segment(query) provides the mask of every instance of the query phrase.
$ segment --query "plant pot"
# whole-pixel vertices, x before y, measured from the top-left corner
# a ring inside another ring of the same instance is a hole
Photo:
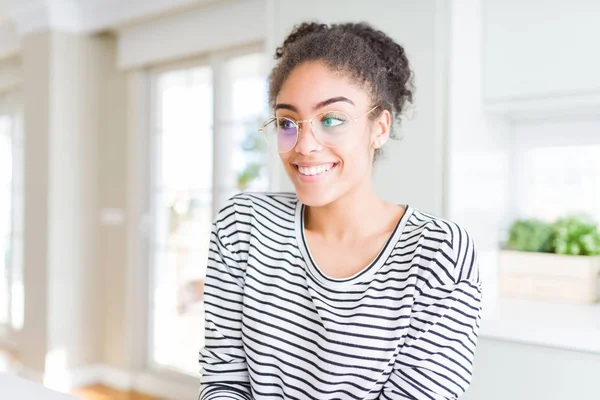
[[[507,297],[519,297],[533,299],[541,299],[583,303],[595,303],[600,297],[600,256],[571,256],[546,253],[521,252],[517,251],[501,250],[499,256],[498,272],[499,290],[500,295]]]

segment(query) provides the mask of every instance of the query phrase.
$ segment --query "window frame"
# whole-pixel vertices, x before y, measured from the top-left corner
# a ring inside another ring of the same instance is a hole
[[[143,345],[139,346],[137,359],[141,361],[147,370],[158,375],[188,382],[196,377],[173,368],[156,363],[153,356],[154,343],[153,338],[153,289],[155,285],[153,278],[156,267],[154,257],[155,246],[153,242],[154,218],[156,205],[154,200],[155,190],[153,183],[157,173],[156,167],[157,153],[155,140],[158,127],[157,121],[158,115],[158,81],[162,74],[183,69],[209,66],[212,70],[213,94],[213,138],[218,137],[222,111],[220,105],[219,82],[226,78],[226,74],[220,66],[233,58],[258,53],[265,54],[264,45],[260,43],[221,51],[216,51],[206,55],[150,67],[144,70],[143,92],[147,93],[147,99],[137,99],[146,102],[142,108],[142,139],[141,153],[143,182],[141,194],[143,198],[140,219],[140,228],[141,247],[138,271],[143,273],[143,299],[138,308],[143,314],[138,323],[143,324],[136,332],[144,332]],[[219,181],[218,155],[231,150],[218,140],[213,140],[213,174],[212,199],[212,219],[216,216],[223,201],[223,194],[219,193],[214,183]],[[271,170],[271,154],[267,155],[267,166],[269,191],[275,186]]]

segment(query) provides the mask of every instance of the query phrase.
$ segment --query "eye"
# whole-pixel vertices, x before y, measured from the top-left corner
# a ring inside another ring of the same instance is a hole
[[[284,118],[279,118],[277,123],[279,129],[286,130],[295,129],[296,126],[295,125],[291,120]]]
[[[333,128],[342,126],[347,120],[347,118],[344,114],[340,113],[327,113],[322,116],[320,120],[321,124],[324,128]]]

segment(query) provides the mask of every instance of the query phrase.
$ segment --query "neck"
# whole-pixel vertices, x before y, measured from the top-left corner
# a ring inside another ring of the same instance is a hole
[[[332,203],[319,207],[307,207],[305,215],[305,226],[306,230],[313,232],[324,238],[339,241],[353,241],[372,234],[376,231],[381,229],[379,216],[388,210],[387,203],[378,197],[370,186],[368,190],[354,190]]]

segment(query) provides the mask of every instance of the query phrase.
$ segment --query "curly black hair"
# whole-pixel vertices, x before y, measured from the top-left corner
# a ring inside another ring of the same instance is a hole
[[[274,108],[276,97],[284,83],[294,68],[305,62],[314,61],[322,62],[334,71],[338,71],[346,75],[369,91],[374,106],[379,106],[380,112],[387,109],[398,124],[407,102],[412,103],[414,90],[413,77],[404,48],[383,32],[364,22],[336,24],[329,25],[316,22],[306,22],[294,27],[281,46],[276,49],[275,58],[278,62],[274,67],[269,78],[269,102]],[[380,113],[372,113],[370,118],[376,118]],[[375,155],[379,155],[381,149],[377,149]],[[391,130],[390,137],[396,137]]]

